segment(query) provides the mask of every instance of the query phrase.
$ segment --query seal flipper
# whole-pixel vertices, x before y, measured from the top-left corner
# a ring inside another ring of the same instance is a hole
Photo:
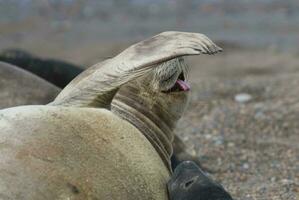
[[[71,82],[57,97],[50,105],[56,105],[82,107],[98,107],[110,109],[111,102],[118,89],[124,84],[151,71],[154,67],[161,63],[180,56],[206,54],[214,54],[223,50],[217,46],[208,38],[204,34],[181,32],[164,32],[144,41],[143,41],[131,46],[115,57],[102,63],[96,65],[92,67],[92,73],[86,72],[83,78],[80,75]]]
[[[171,178],[168,183],[168,188],[169,196],[170,200],[233,200],[230,194],[218,183],[209,178],[194,162],[190,161],[185,161],[177,166]]]

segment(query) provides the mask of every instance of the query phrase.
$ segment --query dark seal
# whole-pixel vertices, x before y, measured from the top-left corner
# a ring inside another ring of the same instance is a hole
[[[190,161],[184,161],[177,166],[168,184],[168,188],[169,196],[170,200],[233,200],[229,193],[218,183],[214,181],[205,174],[194,162]]]
[[[25,51],[17,49],[8,49],[0,52],[0,61],[1,61],[15,65],[36,75],[48,81],[61,88],[63,88],[73,79],[80,73],[83,71],[80,67],[71,63],[64,61],[53,59],[46,59],[40,58]]]

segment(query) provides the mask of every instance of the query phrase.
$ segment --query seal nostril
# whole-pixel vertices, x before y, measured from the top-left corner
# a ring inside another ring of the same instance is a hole
[[[183,183],[182,183],[181,187],[183,187],[185,189],[190,189],[191,186],[196,182],[199,177],[200,176],[196,176],[194,177]]]
[[[192,180],[187,181],[184,186],[185,188],[189,188],[194,182],[194,179],[190,179]]]

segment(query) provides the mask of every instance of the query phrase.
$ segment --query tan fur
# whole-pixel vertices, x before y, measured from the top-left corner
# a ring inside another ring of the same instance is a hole
[[[147,139],[134,127],[126,121],[122,120],[109,111],[104,109],[39,106],[25,106],[12,108],[0,111],[0,133],[1,149],[0,154],[1,158],[0,171],[0,196],[5,199],[21,200],[26,199],[36,200],[43,199],[91,199],[120,200],[142,199],[146,200],[155,199],[160,200],[167,199],[166,183],[169,178],[169,171],[164,167],[161,159]]]

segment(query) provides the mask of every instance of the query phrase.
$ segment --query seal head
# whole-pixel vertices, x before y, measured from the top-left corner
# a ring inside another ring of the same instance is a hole
[[[163,160],[166,166],[170,168],[170,158],[173,152],[172,143],[174,138],[173,130],[184,112],[188,104],[190,87],[187,82],[188,72],[189,67],[185,63],[183,57],[179,57],[165,62],[154,68],[153,71],[144,76],[142,76],[125,84],[118,92],[114,98],[111,105],[111,110],[122,118],[128,121],[141,131],[153,145]]]
[[[209,178],[194,162],[190,161],[185,161],[178,165],[178,166],[175,170],[173,175],[168,183],[168,189],[170,200],[233,200],[229,193],[225,191],[225,189],[218,183]]]

